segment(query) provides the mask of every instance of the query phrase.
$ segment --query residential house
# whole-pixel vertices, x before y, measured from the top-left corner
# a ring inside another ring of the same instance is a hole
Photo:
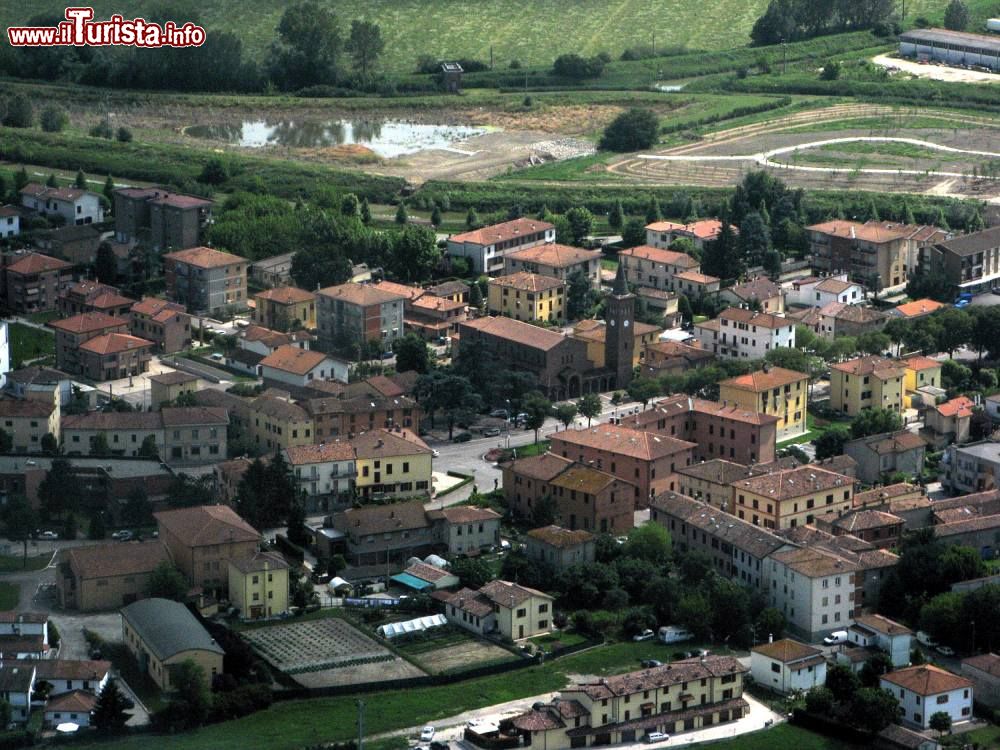
[[[694,331],[703,348],[725,358],[734,359],[763,359],[767,352],[781,347],[795,347],[795,320],[766,313],[760,313],[744,308],[726,308],[716,319],[695,324]]]
[[[908,243],[905,232],[852,221],[834,220],[805,228],[809,235],[810,250],[815,267],[824,272],[830,273],[847,272],[850,278],[868,285],[873,278],[878,278],[878,288],[896,287],[906,283],[909,275],[915,269],[907,268],[908,255]]]
[[[815,311],[819,321],[818,326],[812,326],[815,332],[826,338],[833,338],[845,336],[856,337],[867,333],[878,332],[883,328],[889,319],[886,314],[872,308],[861,305],[831,302]],[[791,316],[800,319],[804,325],[810,325],[807,315],[796,313]]]
[[[98,381],[115,380],[138,375],[148,370],[155,344],[150,341],[123,333],[106,333],[90,339],[81,345],[77,351],[80,373],[91,380]]]
[[[690,344],[671,341],[660,341],[646,346],[643,373],[648,377],[658,377],[664,375],[678,375],[698,367],[710,364],[715,361],[715,354],[702,348],[697,340]]]
[[[745,465],[722,459],[702,460],[688,467],[678,470],[680,493],[703,502],[735,516],[735,501],[733,485],[738,480],[798,466],[798,461],[793,457],[783,457],[770,463]]]
[[[291,280],[291,266],[295,255],[294,251],[254,261],[249,270],[250,277],[262,285],[268,287],[276,287],[288,284]]]
[[[183,603],[160,598],[149,598],[127,605],[121,610],[123,637],[126,648],[138,664],[139,671],[150,677],[162,691],[167,692],[173,688],[173,667],[185,661],[191,661],[201,668],[208,688],[214,678],[222,674],[224,651]]]
[[[963,659],[961,663],[961,675],[973,683],[976,700],[986,706],[994,709],[1000,706],[1000,656],[991,652],[970,657]]]
[[[247,259],[207,247],[192,247],[163,255],[167,293],[172,300],[186,306],[188,312],[216,314],[228,309],[246,307],[247,297]]]
[[[163,460],[172,465],[214,463],[227,457],[227,440],[229,421],[228,412],[225,408],[195,406],[164,408],[160,412],[163,425]]]
[[[160,540],[168,549],[174,563],[192,585],[217,595],[226,593],[228,582],[228,561],[243,560],[252,556],[257,550],[262,536],[227,505],[190,507],[154,513]]]
[[[667,290],[655,289],[648,287],[635,287],[635,295],[646,307],[648,314],[658,316],[653,318],[660,327],[667,329],[679,328],[683,322],[679,304],[680,296]]]
[[[314,422],[306,410],[290,401],[286,393],[281,396],[270,393],[265,393],[252,401],[248,408],[248,418],[247,433],[249,438],[266,453],[293,446],[309,445],[313,443]]]
[[[903,385],[906,369],[903,363],[874,356],[867,356],[832,365],[830,383],[830,406],[835,410],[854,417],[867,408],[885,408],[901,413],[903,406]]]
[[[143,597],[151,574],[157,566],[171,560],[167,550],[160,540],[154,539],[146,541],[124,542],[65,548],[59,551],[56,580],[59,606],[64,609],[85,612],[117,609]]]
[[[843,534],[849,534],[880,548],[892,548],[897,546],[905,526],[905,522],[903,518],[886,511],[874,509],[862,509],[841,516],[831,523],[817,522],[817,526],[836,535]],[[825,528],[829,524],[829,529]]]
[[[354,481],[356,473],[354,447],[347,441],[333,441],[314,445],[302,445],[285,448],[283,452],[294,476],[298,493],[305,496],[306,512],[326,511],[349,504],[354,498]]]
[[[968,442],[971,438],[971,424],[977,405],[974,401],[964,396],[959,396],[944,403],[928,407],[924,413],[925,427],[921,430],[921,434],[934,448],[939,449],[951,444],[960,444]]]
[[[646,241],[648,245],[659,248],[667,248],[677,239],[683,238],[690,239],[698,250],[704,249],[705,243],[716,240],[721,232],[722,224],[718,219],[706,219],[690,223],[682,224],[666,221],[659,221],[646,225]],[[738,228],[731,226],[733,232],[738,234]]]
[[[459,280],[451,280],[427,287],[425,291],[432,296],[450,300],[454,302],[458,302],[468,304],[471,291],[469,284]]]
[[[20,399],[39,400],[63,404],[72,399],[72,380],[69,374],[53,368],[38,366],[26,366],[4,373],[5,387],[14,397]],[[5,349],[7,326],[5,322],[0,325],[0,359]],[[6,361],[0,361],[0,371],[6,365]]]
[[[302,406],[315,422],[315,441],[320,443],[340,437],[381,428],[392,428],[397,426],[412,430],[418,428],[422,413],[420,406],[413,398],[401,395],[395,396],[384,395],[369,387],[358,388],[366,383],[355,383],[349,385],[342,393],[325,398],[313,398],[303,402]]]
[[[545,593],[503,580],[494,580],[475,591],[464,588],[444,599],[444,613],[450,623],[483,635],[495,632],[502,636],[516,641],[544,634],[551,630],[554,611],[554,598]]]
[[[211,221],[213,201],[153,187],[149,188],[122,188],[114,191],[115,236],[118,242],[133,244],[137,242],[148,243],[153,250],[159,252],[169,249],[183,249],[199,246],[202,242],[204,229]]]
[[[490,279],[487,303],[489,312],[519,320],[534,322],[561,323],[565,316],[565,301],[566,283],[560,279],[524,272],[518,272],[511,275],[498,276]]]
[[[568,285],[572,276],[580,272],[588,279],[592,288],[600,289],[600,275],[602,254],[600,250],[590,250],[554,243],[546,243],[505,254],[504,260],[504,273],[509,275],[524,272],[560,279]]]
[[[1000,487],[1000,443],[984,440],[958,445],[950,445],[945,448],[946,452],[942,460],[942,480],[953,494],[977,493]]]
[[[655,733],[670,735],[739,720],[749,714],[749,704],[742,698],[745,673],[750,670],[733,657],[712,655],[675,661],[665,665],[576,685],[562,691],[551,704],[536,705],[530,711],[508,720],[511,730],[522,738],[522,746],[535,750],[563,750],[623,743],[633,744]]]
[[[56,310],[60,292],[72,282],[72,264],[40,253],[28,253],[4,257],[3,273],[5,277],[5,308],[15,314],[28,314]]]
[[[0,208],[0,238],[6,238],[15,237],[20,234],[20,211],[15,207],[11,205],[2,205]]]
[[[477,555],[482,551],[499,547],[501,515],[491,509],[464,505],[458,505],[428,511],[427,516],[435,525],[439,541],[449,556],[470,555]]]
[[[320,349],[326,352],[349,350],[366,344],[379,347],[379,351],[390,351],[394,341],[404,334],[403,317],[405,296],[383,291],[373,286],[353,283],[338,285],[317,291],[317,324]]]
[[[311,381],[332,379],[347,383],[349,374],[349,365],[346,361],[334,358],[318,351],[306,350],[293,345],[285,345],[276,349],[259,362],[259,371],[266,384],[302,386],[308,385]]]
[[[346,559],[350,565],[381,571],[382,576],[391,568],[397,571],[404,568],[408,559],[412,557],[425,557],[438,549],[438,540],[432,523],[428,518],[422,500],[413,500],[385,505],[366,505],[333,514],[332,527],[343,535],[346,546]]]
[[[19,190],[22,207],[33,211],[42,216],[61,216],[66,225],[82,225],[102,222],[104,218],[104,211],[99,193],[68,187],[51,187],[39,183],[29,182]]]
[[[191,319],[182,305],[151,297],[146,297],[132,305],[130,312],[130,331],[132,335],[154,342],[156,352],[160,354],[171,354],[186,348],[191,342]]]
[[[42,440],[47,433],[58,442],[60,434],[60,409],[58,404],[37,399],[22,400],[6,398],[0,400],[0,424],[3,430],[12,440],[11,450],[17,453],[37,453],[42,451]]]
[[[946,304],[938,301],[926,298],[916,300],[899,305],[889,311],[889,314],[895,317],[911,320],[928,316],[939,310],[946,308]]]
[[[838,556],[817,548],[800,548],[792,550],[775,552],[769,556],[770,604],[784,614],[789,631],[811,642],[816,642],[835,630],[845,629],[854,615],[855,577],[858,567]]]
[[[412,562],[402,573],[392,576],[391,580],[419,592],[433,591],[457,587],[460,582],[458,576],[441,567],[421,562]]]
[[[555,226],[547,222],[528,218],[521,218],[453,235],[448,238],[446,253],[452,257],[467,258],[472,271],[477,274],[495,276],[503,272],[505,256],[514,251],[555,242]]]
[[[180,371],[170,371],[148,376],[150,387],[150,409],[157,412],[163,405],[176,402],[178,398],[198,391],[199,377],[195,375]]]
[[[831,276],[819,277],[813,276],[788,282],[786,292],[786,302],[790,305],[814,308],[821,308],[831,303],[836,302],[844,304],[857,304],[864,301],[864,287],[860,284],[848,281],[847,273]]]
[[[682,291],[676,280],[677,275],[685,272],[700,273],[700,263],[694,258],[686,253],[663,249],[648,245],[644,245],[621,250],[618,255],[619,264],[624,267],[627,281],[636,286],[670,291],[676,293]]]
[[[61,694],[46,701],[44,709],[44,725],[53,728],[66,723],[74,724],[79,728],[87,728],[91,726],[92,715],[97,705],[97,694],[87,691],[75,690]]]
[[[554,433],[550,436],[552,453],[604,471],[634,487],[634,495],[632,501],[636,509],[648,507],[649,498],[662,491],[676,489],[678,468],[690,465],[695,444],[664,435],[611,424],[601,424],[585,429],[570,429]]]
[[[407,331],[415,333],[425,340],[439,342],[446,337],[457,332],[459,324],[467,320],[467,303],[435,296],[427,293],[412,302],[408,312],[404,314],[404,326]]]
[[[573,566],[594,562],[595,558],[596,537],[592,533],[582,530],[570,530],[557,525],[550,525],[528,531],[526,537],[526,554],[529,559],[551,566],[555,571],[563,571]]]
[[[684,295],[689,299],[698,299],[718,293],[721,287],[721,279],[695,271],[684,271],[675,275],[674,279],[676,292]]]
[[[920,253],[920,266],[925,272],[939,274],[960,292],[978,293],[991,290],[1000,277],[1000,227],[992,227],[981,231],[959,236],[922,247]]]
[[[579,529],[596,533],[626,534],[634,525],[634,510],[637,489],[635,485],[612,474],[580,463],[568,468],[558,476],[549,481],[549,498],[555,507],[554,518],[556,522],[572,531]]]
[[[290,286],[285,286],[267,290],[254,295],[255,306],[253,316],[254,322],[262,327],[284,332],[299,328],[316,329],[316,294]]]
[[[901,720],[904,726],[925,730],[929,728],[931,718],[935,713],[946,712],[955,725],[972,719],[973,694],[974,690],[972,680],[952,673],[932,664],[925,664],[892,671],[880,677],[880,687],[889,691],[897,698],[901,708]]]
[[[867,509],[883,511],[903,520],[905,531],[926,526],[929,521],[929,512],[931,501],[927,498],[925,487],[905,482],[876,487],[871,490],[855,493],[853,506],[857,509]]]
[[[61,292],[57,301],[58,311],[66,318],[82,313],[91,312],[99,312],[115,317],[127,317],[130,308],[136,301],[121,295],[117,288],[89,280],[84,280],[70,286]]]
[[[432,450],[413,432],[396,427],[392,429],[381,428],[355,436],[350,441],[354,448],[356,459],[356,470],[355,487],[358,494],[365,499],[385,497],[399,498],[406,497],[430,497],[432,490]]]
[[[921,477],[927,445],[921,437],[906,430],[902,430],[894,433],[883,433],[849,441],[843,445],[843,452],[857,461],[857,478],[867,484],[874,484],[880,481],[887,475],[902,473],[910,477]]]
[[[720,400],[725,404],[731,403],[750,411],[774,416],[778,418],[776,439],[781,441],[807,432],[806,423],[809,375],[779,367],[764,366],[764,369],[719,382]]]
[[[75,266],[93,264],[96,259],[96,255],[101,243],[102,233],[94,224],[87,225],[68,225],[52,229],[40,231],[34,235],[33,241],[35,246],[40,250],[51,256],[67,262]]]
[[[878,614],[857,615],[854,622],[848,629],[848,641],[858,647],[880,650],[888,655],[894,667],[906,667],[910,662],[911,647],[913,632],[904,625]]]
[[[904,408],[913,408],[932,407],[947,396],[942,386],[941,372],[943,363],[920,355],[914,355],[901,360],[905,367],[904,394]]]
[[[273,617],[287,611],[289,603],[289,566],[282,556],[273,552],[258,551],[245,558],[228,560],[228,584],[229,600],[240,613],[241,619],[250,620]]]
[[[11,714],[11,720],[20,724],[27,722],[30,717],[32,697],[36,687],[36,661],[32,660],[21,663],[8,661],[4,664],[0,664],[0,692],[10,706]]]
[[[230,506],[235,505],[237,495],[242,478],[253,462],[249,457],[243,456],[238,458],[217,463],[213,468],[214,489],[218,500]]]
[[[159,455],[163,455],[164,438],[162,413],[158,412],[90,412],[85,414],[63,416],[61,422],[61,435],[63,450],[67,455],[93,455],[99,435],[103,437],[113,456],[137,456],[146,439],[151,437],[156,444]]]
[[[549,483],[575,463],[569,459],[548,452],[515,460],[502,465],[503,478],[502,485],[505,497],[505,504],[516,518],[531,518],[539,502],[549,502],[552,492]]]
[[[36,669],[36,681],[49,683],[49,697],[61,695],[75,691],[83,691],[97,695],[104,689],[110,679],[112,665],[110,661],[102,660],[86,660],[52,659],[33,662]]]
[[[799,525],[812,524],[815,519],[826,514],[837,514],[851,510],[854,485],[853,478],[812,466],[807,465],[738,480],[733,484],[735,497],[735,510],[737,517],[771,529],[794,528]]]
[[[737,307],[758,308],[760,312],[782,315],[785,311],[785,293],[782,287],[766,277],[755,277],[750,280],[727,288],[720,292],[719,298]]]
[[[796,692],[806,692],[815,687],[826,686],[826,660],[821,649],[810,646],[791,639],[782,639],[751,647],[751,673],[757,686],[766,687],[777,694],[784,695]]]
[[[94,338],[113,333],[128,334],[128,322],[126,318],[112,316],[102,312],[86,312],[65,318],[50,321],[48,325],[55,330],[56,348],[56,367],[64,372],[72,374],[84,374],[84,356],[80,351],[82,345]]]

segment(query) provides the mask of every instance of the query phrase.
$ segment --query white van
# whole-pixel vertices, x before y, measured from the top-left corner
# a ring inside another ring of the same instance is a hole
[[[661,642],[669,644],[693,639],[694,635],[689,631],[684,628],[677,626],[664,626],[659,629],[658,635]]]
[[[848,634],[846,630],[841,630],[839,631],[835,631],[823,639],[824,645],[831,646],[846,643],[848,639]]]

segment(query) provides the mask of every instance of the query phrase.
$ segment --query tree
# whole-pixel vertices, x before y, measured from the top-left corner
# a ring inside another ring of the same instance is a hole
[[[627,392],[632,399],[643,403],[643,409],[647,406],[649,401],[660,393],[660,387],[658,381],[650,378],[642,377],[632,379],[627,388]]]
[[[859,678],[850,668],[842,664],[831,665],[827,670],[826,687],[830,690],[837,701],[843,703],[849,701],[861,687]]]
[[[966,4],[963,0],[952,0],[946,8],[944,16],[944,25],[946,29],[957,31],[965,31],[969,24],[970,16],[968,8]]]
[[[29,183],[29,177],[25,167],[22,166],[15,174],[14,181],[14,189],[16,193]]]
[[[551,495],[546,494],[533,504],[531,511],[531,523],[533,528],[539,528],[555,524],[558,508],[554,499]]]
[[[220,185],[225,183],[229,178],[229,171],[224,161],[218,157],[211,157],[205,163],[197,180],[200,182],[211,185]]]
[[[897,699],[885,689],[866,687],[858,689],[850,701],[849,721],[860,729],[875,734],[894,722],[899,716],[899,705]]]
[[[430,219],[431,224],[435,229],[439,227],[442,222],[442,215],[439,207],[435,204],[432,211]]]
[[[935,343],[938,350],[947,352],[950,358],[953,354],[954,350],[970,342],[973,338],[973,321],[970,315],[963,310],[952,308],[947,308],[936,313],[932,317],[936,327]]]
[[[851,436],[855,439],[883,433],[899,431],[903,426],[902,418],[895,410],[884,408],[865,408],[860,412],[851,424]]]
[[[468,377],[452,374],[437,369],[419,377],[414,386],[414,393],[418,402],[430,418],[432,429],[437,414],[443,412],[448,422],[449,440],[453,437],[454,424],[463,417],[472,418],[482,406],[482,398]]]
[[[940,736],[951,731],[952,721],[950,714],[945,711],[940,711],[932,714],[929,718],[929,727],[938,732]]]
[[[54,174],[55,173],[51,173],[46,180],[46,186],[54,188],[58,187],[58,182]]]
[[[650,148],[657,142],[659,133],[659,122],[656,114],[647,109],[632,108],[617,116],[605,129],[599,143],[599,148],[603,150],[622,152],[637,151]]]
[[[19,93],[9,98],[6,102],[6,111],[2,120],[2,124],[7,127],[20,128],[28,128],[32,127],[34,120],[34,114],[33,107],[29,98],[25,94]]]
[[[759,212],[751,211],[744,218],[740,225],[739,242],[740,251],[747,266],[754,267],[762,265],[765,256],[771,248],[771,241],[770,230]]]
[[[366,79],[370,68],[375,62],[384,49],[385,43],[378,24],[372,22],[353,20],[351,26],[350,34],[344,48],[354,58],[355,69],[360,71],[362,79]]]
[[[139,526],[147,525],[153,522],[152,509],[152,505],[149,500],[145,488],[141,486],[133,488],[128,494],[125,505],[122,511],[122,518],[124,522],[130,525]]]
[[[567,278],[566,298],[567,318],[572,321],[584,318],[596,301],[596,296],[590,277],[581,269],[576,269],[569,274]]]
[[[42,451],[49,454],[53,454],[58,452],[58,441],[52,433],[47,432],[42,436],[40,446]]]
[[[150,574],[145,589],[146,596],[168,599],[179,602],[183,602],[189,589],[188,581],[177,567],[170,562],[165,560],[157,565]]]
[[[554,60],[553,67],[553,73],[558,76],[579,80],[598,77],[602,74],[606,59],[600,55],[589,58],[585,58],[579,55],[570,53],[561,55]]]
[[[644,244],[646,239],[645,226],[644,222],[640,218],[632,217],[627,220],[622,230],[623,246],[627,248],[638,246]]]
[[[568,210],[565,215],[570,227],[571,237],[571,244],[576,245],[582,244],[583,240],[593,232],[595,219],[592,213],[588,209],[581,207],[575,207]]]
[[[857,336],[857,344],[860,351],[866,354],[875,355],[879,355],[888,350],[892,342],[888,334],[880,331],[868,331]]]
[[[69,120],[68,116],[63,109],[54,105],[50,105],[41,111],[40,120],[41,127],[44,132],[60,132],[65,129],[68,124]]]
[[[844,445],[851,437],[846,427],[838,425],[829,428],[813,441],[816,447],[816,459],[821,460],[843,454]]]
[[[119,142],[124,143],[130,143],[133,139],[133,135],[130,129],[124,126],[120,126],[116,132],[116,138]]]
[[[765,607],[758,615],[754,623],[754,637],[757,642],[761,642],[771,637],[778,638],[784,630],[786,625],[785,617],[781,611],[773,607]]]
[[[138,451],[137,456],[142,458],[151,459],[159,459],[159,449],[154,435],[148,435],[143,440]]]
[[[176,693],[176,700],[183,702],[187,710],[189,719],[189,725],[197,726],[203,723],[207,717],[211,704],[211,695],[208,688],[208,682],[204,669],[192,660],[188,659],[174,666],[171,676],[171,683]]]
[[[38,525],[39,520],[36,512],[24,496],[16,495],[9,498],[2,511],[2,515],[6,531],[6,537],[13,542],[21,542],[23,546],[23,560],[25,567],[27,564],[27,550],[28,542]]]
[[[839,78],[841,71],[841,66],[839,62],[835,61],[830,61],[823,66],[820,72],[820,79],[826,81],[834,81]]]
[[[98,696],[91,722],[98,732],[102,734],[112,734],[122,732],[129,718],[126,700],[117,685],[116,680],[112,678],[108,680]]]
[[[467,212],[466,219],[466,225],[467,229],[472,230],[479,228],[482,225],[477,212],[471,205]]]
[[[884,652],[880,651],[875,653],[866,660],[859,673],[859,677],[862,684],[866,687],[878,687],[881,676],[894,670],[894,666],[890,657]]]
[[[0,453],[10,453],[13,449],[13,438],[11,434],[1,428],[0,429]]]
[[[113,284],[117,277],[117,258],[114,253],[111,244],[107,242],[101,242],[97,250],[95,260],[95,274],[100,282],[106,284]]]
[[[658,566],[665,566],[670,560],[672,547],[670,535],[666,528],[657,523],[646,523],[631,530],[623,547],[622,556],[645,560]]]
[[[828,716],[833,708],[834,704],[834,698],[832,693],[828,688],[821,686],[817,686],[808,691],[806,695],[806,710],[810,713],[819,716]]]
[[[287,538],[291,543],[301,547],[307,547],[310,542],[310,535],[306,526],[306,516],[304,503],[301,497],[297,497],[293,496],[288,504],[287,519]]]
[[[75,176],[74,185],[75,188],[81,190],[87,190],[87,182],[86,177],[82,169],[78,169],[78,171]]]
[[[556,406],[554,410],[554,415],[559,422],[567,429],[573,424],[578,412],[577,405],[572,402],[566,402]]]
[[[680,598],[676,608],[676,618],[679,623],[691,631],[697,639],[704,639],[712,637],[711,626],[714,614],[709,600],[702,591],[692,590]]]
[[[425,341],[415,334],[410,333],[396,340],[394,347],[396,358],[396,371],[401,372],[414,371],[422,374],[427,372],[430,366],[430,354],[429,349]]]
[[[620,231],[624,224],[625,216],[622,204],[620,199],[613,204],[608,216],[608,222],[610,227],[616,231]]]
[[[335,83],[338,76],[338,65],[342,44],[341,33],[334,13],[327,7],[311,0],[307,0],[288,7],[282,16],[277,28],[278,38],[272,45],[268,66],[272,80],[283,90],[292,90],[314,85]]]
[[[356,218],[359,213],[359,201],[357,197],[354,193],[346,193],[341,201],[340,210],[341,215],[350,218]]]
[[[577,410],[580,415],[587,418],[588,422],[588,429],[591,425],[592,419],[600,416],[603,406],[599,395],[591,393],[581,397],[577,403]]]
[[[534,430],[535,436],[533,443],[538,444],[538,432],[551,412],[552,408],[551,402],[540,392],[533,392],[527,396],[523,405],[523,409],[528,416],[525,422],[526,428]]]
[[[405,203],[400,202],[396,211],[394,220],[397,225],[405,226],[408,222],[408,215]]]
[[[473,283],[470,288],[469,303],[470,307],[476,310],[481,310],[484,303],[483,294],[478,284],[477,283]]]
[[[111,455],[111,451],[105,433],[98,433],[91,439],[90,452],[91,456],[106,457]]]
[[[450,571],[459,578],[461,586],[476,590],[493,580],[495,576],[488,562],[480,557],[464,557],[453,560]]]
[[[372,216],[369,203],[367,197],[363,197],[361,202],[360,213],[362,223],[366,226],[370,225],[372,221]]]
[[[79,508],[79,481],[73,472],[71,462],[65,458],[54,458],[48,471],[38,487],[38,497],[40,506],[44,514],[50,518],[60,516],[67,511],[71,512]]]
[[[412,282],[428,279],[441,259],[441,250],[437,247],[435,233],[426,226],[411,225],[404,228],[393,237],[391,259],[389,266],[395,275]],[[401,203],[400,208],[406,213]]]

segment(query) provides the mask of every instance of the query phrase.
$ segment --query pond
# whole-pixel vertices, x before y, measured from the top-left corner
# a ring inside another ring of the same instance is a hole
[[[380,156],[389,158],[409,154],[428,149],[452,148],[454,144],[486,132],[485,128],[457,125],[432,125],[393,120],[342,120],[326,121],[290,120],[247,120],[235,123],[200,124],[187,127],[185,133],[195,138],[210,139],[250,148],[258,148],[273,145],[302,148],[330,147],[348,144],[362,144]]]

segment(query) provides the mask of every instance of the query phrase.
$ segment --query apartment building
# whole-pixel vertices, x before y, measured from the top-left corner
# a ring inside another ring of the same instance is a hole
[[[354,482],[356,474],[355,453],[352,445],[345,441],[333,441],[316,445],[293,446],[284,449],[283,453],[294,477],[298,493],[304,496],[307,512],[327,511],[334,507],[346,505],[354,500]]]
[[[941,275],[960,292],[978,293],[991,290],[1000,278],[1000,227],[992,227],[978,232],[959,236],[929,245],[924,246],[921,250],[920,260],[921,268],[930,273],[936,273]]]
[[[245,308],[247,301],[247,272],[248,262],[245,258],[206,247],[194,247],[169,253],[163,256],[167,292],[171,299],[186,306],[188,312],[216,314],[230,308]]]
[[[695,324],[694,332],[703,349],[710,351],[718,356],[733,359],[763,359],[767,352],[781,347],[795,347],[795,320],[766,313],[760,313],[744,308],[727,308],[715,319]]]
[[[289,285],[264,291],[254,295],[255,306],[253,314],[254,323],[262,327],[283,332],[301,328],[312,329],[316,328],[316,294]]]
[[[561,324],[565,317],[565,301],[566,283],[560,279],[524,272],[518,272],[513,274],[491,278],[489,284],[487,305],[490,313],[509,317],[520,321]]]
[[[942,393],[942,369],[943,363],[920,355],[914,355],[901,360],[905,367],[904,382],[904,408],[917,408],[936,405]]]
[[[356,491],[364,499],[384,497],[429,497],[432,489],[432,450],[415,433],[397,427],[393,429],[378,429],[355,436],[350,441],[355,451],[357,475],[355,481]]]
[[[413,301],[408,310],[404,315],[404,326],[407,331],[415,333],[425,340],[441,342],[441,340],[457,332],[459,324],[467,320],[467,304],[461,301],[435,296],[428,293]]]
[[[782,315],[785,311],[785,290],[767,277],[755,277],[750,280],[730,287],[720,292],[720,299],[730,303],[735,306],[744,306],[748,308],[757,306],[761,312]]]
[[[249,404],[247,411],[247,433],[251,440],[264,452],[270,452],[294,446],[311,445],[314,441],[314,422],[305,409],[293,403],[286,396],[280,396],[273,393],[264,393]]]
[[[783,368],[765,366],[764,369],[719,382],[721,401],[725,404],[734,404],[749,411],[770,415],[778,418],[776,439],[780,441],[802,434],[808,429],[806,424],[809,375]]]
[[[493,276],[503,273],[505,256],[515,251],[555,242],[555,226],[547,222],[528,218],[521,218],[453,235],[448,238],[446,253],[452,257],[459,257],[467,259],[473,272]]]
[[[182,305],[151,297],[144,297],[141,301],[133,303],[129,312],[130,330],[132,335],[152,341],[156,352],[162,354],[171,354],[186,348],[192,341],[191,319]]]
[[[903,407],[903,383],[906,372],[905,366],[900,362],[873,356],[869,356],[831,365],[830,406],[834,409],[850,416],[857,416],[864,408],[885,408],[900,412]]]
[[[889,657],[894,667],[905,667],[910,663],[913,632],[905,626],[879,614],[857,615],[854,622],[848,629],[848,638],[850,643],[856,646],[885,652]]]
[[[80,373],[91,380],[98,381],[115,380],[138,375],[148,370],[155,344],[150,341],[123,333],[106,333],[90,339],[81,345],[77,351]]]
[[[908,242],[906,233],[876,224],[864,224],[852,221],[835,220],[807,227],[810,249],[815,267],[826,273],[848,272],[850,278],[867,285],[872,278],[877,276],[881,288],[896,287],[906,283],[909,275],[914,269],[908,267]]]
[[[326,352],[341,350],[356,351],[357,347],[367,344],[378,345],[382,351],[390,351],[394,341],[404,334],[403,316],[405,296],[384,291],[373,286],[353,283],[324,288],[317,292],[317,324],[320,349]]]
[[[324,398],[315,398],[302,402],[302,406],[315,422],[315,441],[321,443],[338,437],[351,435],[380,428],[391,428],[397,426],[412,430],[418,427],[423,413],[419,405],[413,398],[406,396],[388,396],[375,392],[360,392],[358,388],[344,393]]]
[[[3,273],[5,278],[5,305],[8,310],[17,314],[27,314],[57,310],[59,296],[63,289],[72,283],[72,264],[40,253],[28,253],[4,257]]]
[[[3,430],[12,439],[12,451],[19,453],[36,453],[42,450],[42,438],[48,433],[58,441],[60,436],[60,411],[58,403],[36,399],[23,400],[6,398],[0,400],[0,424]]]
[[[848,441],[843,445],[843,453],[851,457],[857,462],[856,475],[859,480],[867,484],[874,484],[884,480],[886,476],[901,472],[910,477],[917,478],[922,474],[927,446],[926,442],[918,435],[904,429],[893,433],[883,433]]]
[[[279,553],[258,551],[246,558],[228,561],[228,589],[230,602],[239,612],[242,620],[253,620],[276,616],[287,611],[289,604],[289,565]]]
[[[600,289],[600,262],[602,255],[601,250],[590,250],[554,243],[548,243],[508,253],[504,259],[504,271],[507,275],[524,272],[560,279],[568,284],[571,276],[579,273],[586,277],[594,289]]]
[[[786,456],[769,463],[745,465],[722,459],[703,460],[679,470],[679,492],[735,516],[735,501],[733,485],[738,480],[795,467],[800,464],[794,457]]]
[[[427,511],[427,517],[435,526],[439,542],[448,556],[473,556],[500,546],[501,541],[500,537],[501,515],[494,510],[466,505],[460,505]]]
[[[33,211],[42,216],[60,216],[66,225],[82,225],[102,222],[105,217],[100,195],[91,191],[68,187],[50,187],[40,183],[28,182],[19,191],[22,207]]]
[[[813,523],[816,518],[829,514],[833,517],[851,509],[854,485],[853,478],[813,466],[808,465],[739,480],[734,483],[735,511],[737,517],[770,529],[784,529]]]
[[[788,630],[810,642],[816,642],[835,630],[846,629],[855,614],[855,576],[858,567],[843,559],[816,548],[801,548],[773,553],[769,558],[770,604],[785,615]]]
[[[444,602],[444,614],[450,623],[481,635],[495,633],[515,641],[544,634],[551,630],[554,611],[554,598],[540,591],[502,580],[493,580],[476,591],[466,588],[453,593],[440,592],[436,598]]]
[[[721,232],[722,222],[716,219],[707,219],[684,224],[667,221],[660,221],[645,225],[647,245],[659,248],[668,248],[674,240],[683,238],[690,239],[698,250],[704,249],[705,243],[716,240]],[[738,228],[732,226],[730,227],[734,234],[738,233]]]
[[[700,273],[700,263],[694,258],[686,253],[663,249],[648,245],[644,245],[621,250],[618,255],[618,261],[624,268],[627,281],[636,286],[677,292],[681,291],[676,280],[677,275],[685,272]]]
[[[384,574],[389,569],[400,570],[406,567],[406,561],[411,557],[423,558],[439,550],[437,537],[432,524],[428,519],[422,499],[383,505],[365,505],[355,508],[350,508],[334,515],[332,522],[333,528],[343,534],[346,550],[345,557],[352,566],[369,566],[379,569]]]
[[[120,317],[115,317],[102,312],[85,312],[71,317],[50,321],[48,325],[55,331],[56,356],[56,365],[59,370],[71,374],[83,374],[83,360],[80,349],[84,344],[92,339],[112,333],[127,334],[129,329],[128,319]]]
[[[1000,443],[985,440],[959,445],[950,445],[945,448],[945,455],[942,460],[942,480],[952,492],[958,494],[975,493],[991,489],[1000,485]]]
[[[114,192],[115,237],[118,242],[132,244],[139,242],[148,243],[153,250],[159,252],[169,249],[184,249],[201,245],[204,228],[211,222],[213,202],[202,198],[155,188],[121,188]]]
[[[130,308],[136,301],[119,293],[117,288],[89,280],[83,280],[68,287],[61,292],[57,301],[57,309],[64,317],[68,317],[87,312],[100,312],[115,317],[127,317]]]

